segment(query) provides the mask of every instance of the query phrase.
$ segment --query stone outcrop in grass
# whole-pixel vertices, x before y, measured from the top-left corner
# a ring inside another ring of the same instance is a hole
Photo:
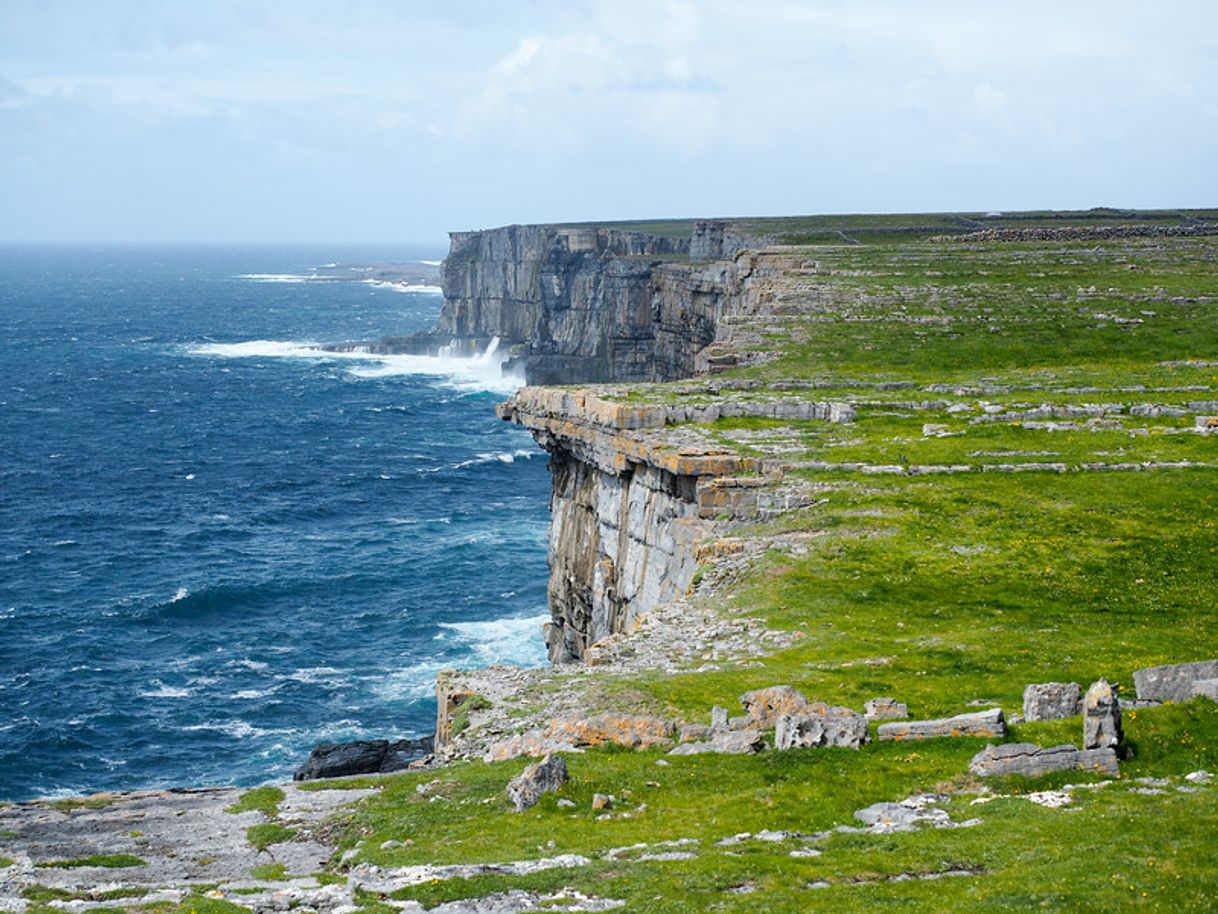
[[[1048,682],[1050,683],[1031,684],[1026,687],[1023,694],[1023,717],[1027,722],[1068,718],[1078,714],[1082,711],[1081,688],[1078,683]]]
[[[882,741],[904,741],[943,737],[980,736],[995,738],[1006,737],[1007,729],[1002,709],[992,708],[984,711],[961,714],[952,717],[940,719],[891,722],[880,725],[877,732],[878,739]]]
[[[1115,777],[1119,774],[1117,754],[1113,748],[1079,749],[1069,744],[1045,748],[1029,743],[1010,743],[998,745],[989,745],[972,759],[969,765],[969,772],[979,777],[990,777],[1012,775],[1035,777],[1054,772],[1072,770],[1099,771]]]
[[[775,748],[780,750],[798,748],[841,747],[857,749],[869,740],[867,718],[847,708],[829,706],[818,703],[799,715],[783,715],[776,720]]]
[[[1188,663],[1157,666],[1137,670],[1133,675],[1138,700],[1171,701],[1186,701],[1193,696],[1193,684],[1199,680],[1218,678],[1218,659]]]
[[[1123,734],[1120,709],[1116,689],[1104,679],[1100,679],[1089,688],[1083,700],[1084,726],[1084,749],[1118,749],[1123,741]]]
[[[545,793],[558,791],[568,780],[569,776],[564,759],[559,755],[548,755],[541,761],[530,765],[507,785],[507,793],[514,806],[516,812],[521,812],[535,805]]]

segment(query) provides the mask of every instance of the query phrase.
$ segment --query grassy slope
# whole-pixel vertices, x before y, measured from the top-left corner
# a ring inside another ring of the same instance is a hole
[[[561,809],[552,796],[523,816],[509,813],[502,787],[525,763],[457,765],[441,773],[434,803],[413,789],[435,775],[403,775],[358,809],[345,842],[380,864],[526,859],[573,851],[596,859],[583,870],[429,883],[409,893],[429,903],[508,887],[563,888],[627,899],[636,911],[979,910],[1211,910],[1218,877],[1212,845],[1218,829],[1218,789],[1148,795],[1131,791],[1128,778],[1218,768],[1218,706],[1200,701],[1126,714],[1126,730],[1135,753],[1116,785],[1078,793],[1071,808],[1053,810],[1017,798],[970,808],[967,791],[954,801],[954,817],[981,816],[978,827],[896,835],[837,835],[820,842],[821,857],[790,858],[791,843],[715,848],[713,842],[733,833],[771,828],[810,832],[850,821],[855,808],[922,790],[968,791],[967,761],[981,744],[971,739],[734,757],[689,757],[659,767],[657,753],[599,751],[569,758],[573,780],[561,793],[579,806]],[[1218,656],[1218,468],[1142,472],[988,473],[917,477],[793,470],[824,487],[824,504],[753,528],[752,534],[809,531],[805,550],[772,553],[721,599],[726,611],[754,613],[803,637],[759,666],[727,664],[711,671],[642,676],[606,685],[606,697],[699,721],[749,688],[788,681],[815,698],[855,706],[884,693],[907,701],[915,716],[959,712],[975,699],[993,699],[1013,713],[1027,682],[1107,677],[1127,687],[1138,666]],[[809,250],[833,276],[794,277],[779,291],[790,302],[832,283],[831,305],[768,323],[765,347],[781,352],[779,359],[736,372],[759,381],[812,377],[827,386],[814,395],[869,400],[854,425],[733,420],[701,428],[708,440],[789,460],[907,464],[1179,460],[1218,464],[1218,438],[1167,433],[1192,419],[1120,417],[1121,428],[1051,432],[1011,422],[973,423],[980,401],[1011,408],[1085,402],[1136,404],[1218,399],[1218,368],[1163,366],[1160,362],[1218,357],[1218,280],[1214,238],[1107,243],[960,247],[911,241]],[[632,864],[602,859],[611,847],[679,838],[699,839],[697,860]],[[1080,740],[1080,721],[1015,726],[1014,738],[1049,745]],[[588,807],[593,791],[625,796],[610,819],[598,820]],[[969,413],[906,409],[899,402],[937,399],[972,404]],[[976,876],[884,882],[884,876],[955,869],[975,869]],[[1089,778],[1057,776],[1002,788],[1018,792]],[[931,390],[943,383],[989,387],[985,395]],[[672,387],[636,390],[637,399],[670,399]],[[923,423],[943,424],[952,437],[924,437]],[[878,389],[884,381],[912,382],[913,387]],[[389,838],[414,843],[381,849]]]

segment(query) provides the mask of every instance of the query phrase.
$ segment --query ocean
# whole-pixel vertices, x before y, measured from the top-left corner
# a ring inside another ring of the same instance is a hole
[[[423,735],[434,728],[434,674],[448,667],[543,663],[548,485],[544,454],[524,431],[497,420],[492,409],[515,385],[500,375],[495,354],[469,359],[324,354],[313,345],[430,328],[443,302],[437,291],[364,281],[313,281],[316,276],[360,276],[355,267],[442,258],[438,248],[7,247],[0,256],[0,801],[149,787],[257,783],[287,778],[318,741]]]

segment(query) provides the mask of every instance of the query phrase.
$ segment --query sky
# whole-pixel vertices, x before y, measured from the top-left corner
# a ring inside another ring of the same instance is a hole
[[[1000,3],[881,0],[616,0],[399,2],[94,0],[0,0],[0,241],[209,242],[436,242],[448,232],[510,223],[673,217],[1218,205],[1218,3],[1065,0]]]

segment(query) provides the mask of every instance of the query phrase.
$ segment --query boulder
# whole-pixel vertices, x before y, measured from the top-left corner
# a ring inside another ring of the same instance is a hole
[[[507,793],[514,806],[516,812],[521,812],[535,805],[544,793],[558,791],[570,778],[563,757],[559,755],[547,755],[544,759],[525,768],[523,772],[508,784]]]
[[[1081,686],[1077,683],[1048,682],[1026,686],[1023,695],[1023,716],[1026,721],[1037,721],[1061,719],[1072,717],[1081,712]]]
[[[1028,743],[1010,743],[999,745],[990,745],[972,758],[969,767],[969,772],[979,777],[1014,775],[1034,777],[1057,771],[1075,770],[1102,771],[1113,776],[1119,773],[1117,756],[1114,748],[1080,750],[1069,744],[1045,748]]]
[[[294,773],[293,779],[298,781],[305,780],[397,771],[407,768],[411,762],[433,752],[433,738],[429,736],[419,739],[390,742],[386,740],[365,740],[342,743],[325,743],[315,746],[306,762]]]
[[[1193,681],[1192,693],[1194,696],[1210,698],[1208,699],[1218,702],[1218,678],[1197,680]]]
[[[580,752],[569,740],[548,738],[541,729],[535,728],[511,736],[489,745],[483,759],[488,762],[502,761],[523,756],[539,758],[557,752]]]
[[[844,747],[857,749],[868,740],[869,735],[866,717],[847,708],[829,706],[818,703],[809,707],[810,713],[795,715],[783,715],[776,721],[775,748],[781,750],[796,748],[823,747]]]
[[[729,714],[728,709],[720,706],[713,706],[711,714],[711,728],[717,730],[729,729]]]
[[[878,738],[883,741],[919,740],[929,738],[967,736],[984,736],[992,738],[1006,737],[1007,730],[1003,712],[996,707],[982,711],[962,714],[942,719],[892,722],[881,724],[878,729]]]
[[[798,715],[808,707],[809,702],[802,693],[787,684],[746,692],[739,699],[749,718],[748,726],[752,729],[768,729],[774,726],[779,717],[785,715]]]
[[[1084,719],[1084,749],[1118,749],[1124,737],[1121,722],[1121,712],[1115,688],[1104,679],[1100,679],[1088,689],[1083,701]]]
[[[908,717],[907,705],[890,697],[876,697],[864,703],[864,710],[867,720],[904,719]]]
[[[1190,663],[1159,666],[1141,669],[1133,674],[1137,697],[1141,700],[1172,701],[1179,702],[1186,701],[1193,696],[1193,683],[1199,680],[1218,678],[1218,660],[1208,660]]]
[[[688,755],[705,753],[744,754],[756,753],[765,747],[763,735],[757,730],[716,732],[708,741],[682,743],[667,754],[672,755]]]

